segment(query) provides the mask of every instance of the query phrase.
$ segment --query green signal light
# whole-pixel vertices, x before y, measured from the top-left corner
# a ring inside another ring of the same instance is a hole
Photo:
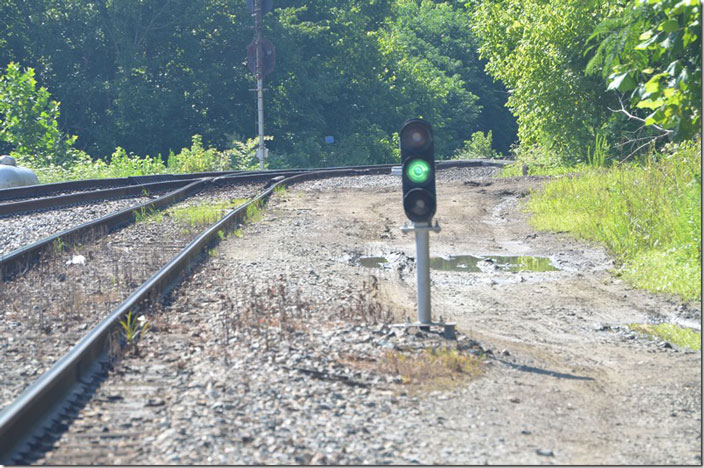
[[[430,165],[425,160],[417,159],[412,161],[407,165],[406,174],[409,180],[415,183],[425,183],[428,179],[430,175],[431,171]]]

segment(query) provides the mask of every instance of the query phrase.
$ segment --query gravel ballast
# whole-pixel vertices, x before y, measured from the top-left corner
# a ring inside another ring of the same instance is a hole
[[[0,255],[7,254],[19,248],[80,224],[96,219],[117,211],[144,203],[150,199],[146,197],[132,197],[134,198],[94,202],[54,210],[15,215],[0,218],[0,236],[2,243],[0,250]]]
[[[37,378],[65,353],[92,327],[109,314],[111,310],[185,247],[206,226],[190,226],[169,216],[168,211],[163,216],[136,223],[84,245],[66,246],[60,251],[55,251],[26,273],[0,285],[0,302],[4,305],[0,310],[0,352],[4,357],[0,362],[0,409],[6,406],[29,384]],[[191,205],[204,204],[208,205],[251,198],[262,188],[260,184],[210,189],[173,206],[180,208]]]

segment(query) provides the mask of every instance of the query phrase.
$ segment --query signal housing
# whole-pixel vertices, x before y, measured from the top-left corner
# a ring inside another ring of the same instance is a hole
[[[412,119],[405,122],[399,134],[402,166],[403,207],[407,217],[415,223],[430,223],[436,211],[435,171],[434,144],[432,128],[429,123],[421,119]]]

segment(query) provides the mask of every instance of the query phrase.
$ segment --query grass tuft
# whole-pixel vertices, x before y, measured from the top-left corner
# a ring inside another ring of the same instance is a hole
[[[685,328],[669,323],[663,323],[658,325],[644,324],[630,324],[629,326],[632,330],[662,339],[663,340],[680,347],[685,347],[694,350],[701,350],[701,333],[689,328]]]
[[[190,205],[178,206],[171,208],[167,211],[168,215],[172,217],[179,223],[192,227],[205,226],[213,224],[221,219],[226,211],[230,210],[245,203],[247,199],[238,199],[225,202],[202,202],[196,205]]]
[[[386,351],[381,360],[381,367],[385,370],[401,377],[403,384],[426,384],[441,385],[449,381],[454,381],[467,377],[478,375],[482,368],[481,359],[473,355],[463,353],[458,350],[447,347],[426,349],[416,354],[409,354],[398,351]]]

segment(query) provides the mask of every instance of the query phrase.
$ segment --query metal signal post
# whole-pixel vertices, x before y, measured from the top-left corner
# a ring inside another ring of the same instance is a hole
[[[402,170],[403,206],[406,215],[413,223],[410,227],[405,225],[401,229],[403,233],[415,232],[416,248],[417,295],[417,324],[404,324],[398,326],[418,326],[422,330],[429,330],[430,326],[442,326],[447,338],[454,338],[454,324],[436,323],[431,319],[430,283],[429,231],[440,232],[438,221],[432,226],[432,219],[436,211],[435,168],[433,133],[431,125],[422,119],[411,119],[403,125],[399,134]]]

